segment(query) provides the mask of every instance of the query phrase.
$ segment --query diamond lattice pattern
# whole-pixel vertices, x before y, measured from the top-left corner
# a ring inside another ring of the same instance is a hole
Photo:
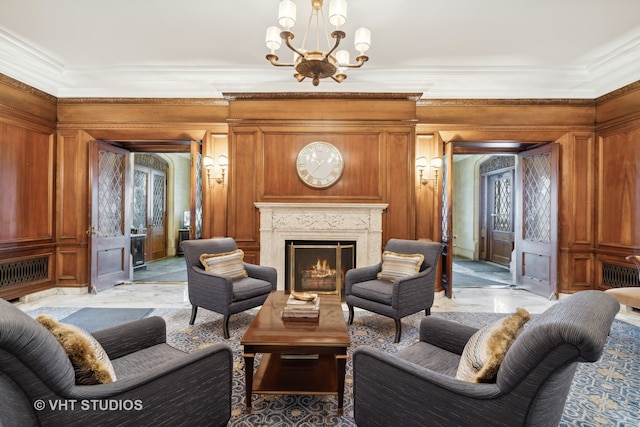
[[[164,213],[165,199],[164,201],[165,193],[165,181],[164,176],[160,175],[154,175],[153,180],[153,215],[152,219],[154,227],[163,227]]]
[[[494,224],[494,230],[499,231],[508,232],[512,231],[511,199],[511,180],[507,178],[499,179],[494,182],[494,213],[496,214]]]
[[[99,157],[98,212],[98,229],[102,237],[107,237],[122,236],[124,231],[123,218],[123,201],[124,155],[100,150]]]
[[[551,165],[549,152],[539,155],[526,158],[524,162],[524,237],[527,240],[543,242],[549,242],[551,238],[551,184],[550,175]]]

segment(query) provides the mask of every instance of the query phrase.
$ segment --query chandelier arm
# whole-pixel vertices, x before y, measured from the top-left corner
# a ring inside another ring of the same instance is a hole
[[[277,55],[273,54],[269,54],[265,56],[267,57],[266,58],[272,65],[280,67],[292,67],[296,64],[290,63],[280,63],[278,62],[279,58]]]
[[[305,56],[304,53],[295,48],[290,42],[290,40],[294,37],[283,37],[284,40],[286,45],[289,49],[293,51],[300,56],[303,57]]]
[[[325,57],[329,56],[336,50],[339,45],[341,41],[346,35],[343,31],[338,30],[331,32],[331,36],[336,39],[336,41],[333,47],[326,53]]]
[[[345,68],[361,68],[364,63],[368,61],[368,56],[363,55],[359,55],[356,59],[358,63],[350,64],[340,64],[340,67]]]

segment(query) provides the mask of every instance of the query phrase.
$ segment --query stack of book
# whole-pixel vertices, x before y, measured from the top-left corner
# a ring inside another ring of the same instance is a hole
[[[319,297],[314,294],[312,299],[306,300],[297,299],[292,295],[290,295],[284,307],[282,314],[282,319],[288,321],[318,321],[319,317]]]

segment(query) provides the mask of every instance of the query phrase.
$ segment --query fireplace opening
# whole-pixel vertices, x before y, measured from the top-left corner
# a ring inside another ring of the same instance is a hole
[[[356,251],[356,241],[348,241],[287,240],[285,244],[285,269],[287,273],[285,279],[285,290],[290,291],[324,294],[337,294],[344,302],[344,278],[347,271],[355,267]]]

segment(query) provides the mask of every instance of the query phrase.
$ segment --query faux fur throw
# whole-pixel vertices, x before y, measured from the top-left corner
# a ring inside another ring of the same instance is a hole
[[[52,333],[65,350],[74,368],[76,379],[76,384],[88,385],[112,382],[116,380],[115,372],[111,363],[105,351],[96,339],[88,332],[74,325],[60,323],[48,316],[44,315],[39,315],[35,319]]]
[[[530,319],[530,315],[524,308],[517,308],[516,312],[510,316],[487,325],[476,332],[467,343],[461,356],[456,378],[467,381],[481,383],[494,382],[501,364],[511,345],[522,331],[525,324]]]

